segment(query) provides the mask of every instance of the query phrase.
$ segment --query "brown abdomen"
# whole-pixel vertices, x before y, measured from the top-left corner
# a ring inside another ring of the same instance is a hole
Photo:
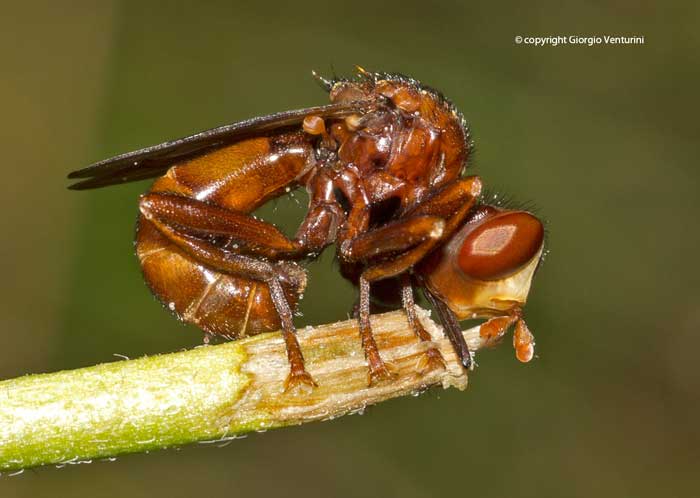
[[[146,282],[155,296],[182,321],[193,324],[208,332],[230,338],[237,338],[280,328],[280,321],[270,297],[267,285],[263,283],[227,275],[208,268],[196,262],[164,237],[151,222],[140,216],[138,221],[137,252]],[[290,304],[295,309],[299,294],[304,289],[284,289]]]
[[[150,221],[140,214],[137,225],[136,248],[146,283],[157,298],[182,321],[193,324],[208,332],[230,338],[238,338],[280,328],[280,321],[265,283],[229,275],[204,266],[167,239]],[[292,185],[308,165],[310,148],[294,135],[285,137],[259,138],[243,141],[174,167],[152,185],[151,192],[164,192],[193,198],[241,212],[250,212],[267,200],[284,192],[286,186]],[[304,288],[283,287],[290,305],[294,310]]]

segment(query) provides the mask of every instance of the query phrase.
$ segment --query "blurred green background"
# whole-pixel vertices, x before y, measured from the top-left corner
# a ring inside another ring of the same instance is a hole
[[[118,458],[115,462],[33,471],[0,480],[2,497],[70,496],[74,497],[297,496],[301,497],[400,496],[556,497],[697,496],[700,483],[700,372],[696,355],[700,347],[700,306],[698,169],[699,7],[695,1],[670,5],[641,2],[512,3],[403,2],[318,2],[280,3],[127,1],[19,3],[4,6],[0,22],[2,179],[2,257],[0,378],[70,368],[189,347],[202,343],[199,331],[178,324],[155,302],[142,282],[132,243],[137,196],[147,188],[146,182],[85,193],[67,192],[66,172],[111,155],[255,115],[324,103],[327,98],[310,77],[311,69],[350,75],[354,65],[406,73],[442,90],[467,115],[478,147],[474,171],[496,190],[537,204],[549,227],[551,253],[537,277],[526,312],[540,358],[527,365],[518,364],[509,345],[480,354],[468,391],[437,391],[381,404],[358,416],[254,435],[221,448],[208,445]],[[311,283],[298,325],[325,323],[344,318],[354,299],[353,290],[338,277],[330,252],[311,268]],[[621,34],[646,36],[645,45],[536,47],[514,44],[515,35]],[[304,207],[290,199],[266,211],[268,218],[291,230]]]

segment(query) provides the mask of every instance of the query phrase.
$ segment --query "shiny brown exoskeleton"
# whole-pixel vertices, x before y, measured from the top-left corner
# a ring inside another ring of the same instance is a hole
[[[360,287],[358,312],[361,337],[372,381],[392,376],[380,356],[369,325],[370,282],[401,280],[403,303],[417,335],[423,340],[431,339],[414,316],[410,269],[469,224],[482,185],[478,177],[462,177],[471,148],[468,130],[461,115],[443,96],[409,78],[361,70],[357,81],[317,79],[329,91],[332,104],[257,118],[115,157],[70,174],[69,178],[82,178],[71,189],[88,189],[160,176],[141,198],[136,250],[147,282],[156,296],[183,321],[195,324],[209,333],[237,338],[282,327],[290,365],[287,387],[315,385],[305,368],[293,325],[293,312],[306,284],[306,272],[296,261],[314,257],[328,245],[335,242],[343,274]],[[308,211],[294,238],[289,239],[272,225],[249,214],[264,203],[297,187],[305,187],[311,196]],[[430,268],[417,281],[442,303],[450,303],[451,296],[439,284],[431,287]],[[443,364],[438,351],[430,347],[425,355],[432,365]],[[453,340],[464,365],[469,367],[470,355]],[[444,306],[440,316],[454,319],[454,312]]]
[[[446,333],[465,368],[471,367],[471,356],[459,325],[459,320],[484,318],[489,319],[480,326],[480,334],[487,344],[497,344],[511,326],[516,325],[513,341],[517,359],[528,363],[534,356],[534,339],[523,318],[522,309],[526,302],[534,274],[543,256],[544,240],[544,228],[539,219],[529,212],[477,203],[460,222],[449,238],[441,242],[407,272],[403,272],[399,277],[382,279],[375,285],[373,309],[379,311],[403,306],[410,324],[423,340],[430,340],[429,335],[423,330],[415,315],[413,288],[421,288],[438,315]],[[428,349],[420,371],[445,365],[437,350]]]

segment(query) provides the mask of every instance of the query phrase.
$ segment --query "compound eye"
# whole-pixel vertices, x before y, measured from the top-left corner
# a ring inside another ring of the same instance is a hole
[[[495,216],[487,218],[466,236],[462,244],[458,257],[458,265],[466,275],[479,280],[499,280],[515,273],[530,261],[538,252],[543,244],[544,232],[542,223],[534,216],[526,212],[514,211],[499,214]]]

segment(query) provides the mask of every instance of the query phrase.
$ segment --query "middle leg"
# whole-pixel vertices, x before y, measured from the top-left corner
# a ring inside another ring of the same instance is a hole
[[[369,365],[371,380],[387,377],[388,369],[381,358],[372,333],[369,319],[370,283],[404,274],[420,261],[442,240],[456,231],[474,205],[481,190],[481,183],[478,177],[470,177],[455,181],[409,213],[405,218],[342,242],[340,254],[345,261],[364,261],[367,265],[359,277],[360,296],[359,317],[362,342]],[[468,369],[471,364],[471,356],[462,336],[456,319],[449,309],[437,309],[446,331],[463,365]],[[409,290],[401,295],[408,318],[416,323],[413,301],[412,290],[409,285]],[[383,257],[399,250],[395,257],[372,263],[372,258]]]
[[[387,365],[381,357],[370,325],[370,282],[361,275],[359,281],[359,286],[360,294],[358,316],[360,334],[362,345],[368,364],[369,369],[370,385],[387,380],[392,380],[395,376],[394,372]]]

